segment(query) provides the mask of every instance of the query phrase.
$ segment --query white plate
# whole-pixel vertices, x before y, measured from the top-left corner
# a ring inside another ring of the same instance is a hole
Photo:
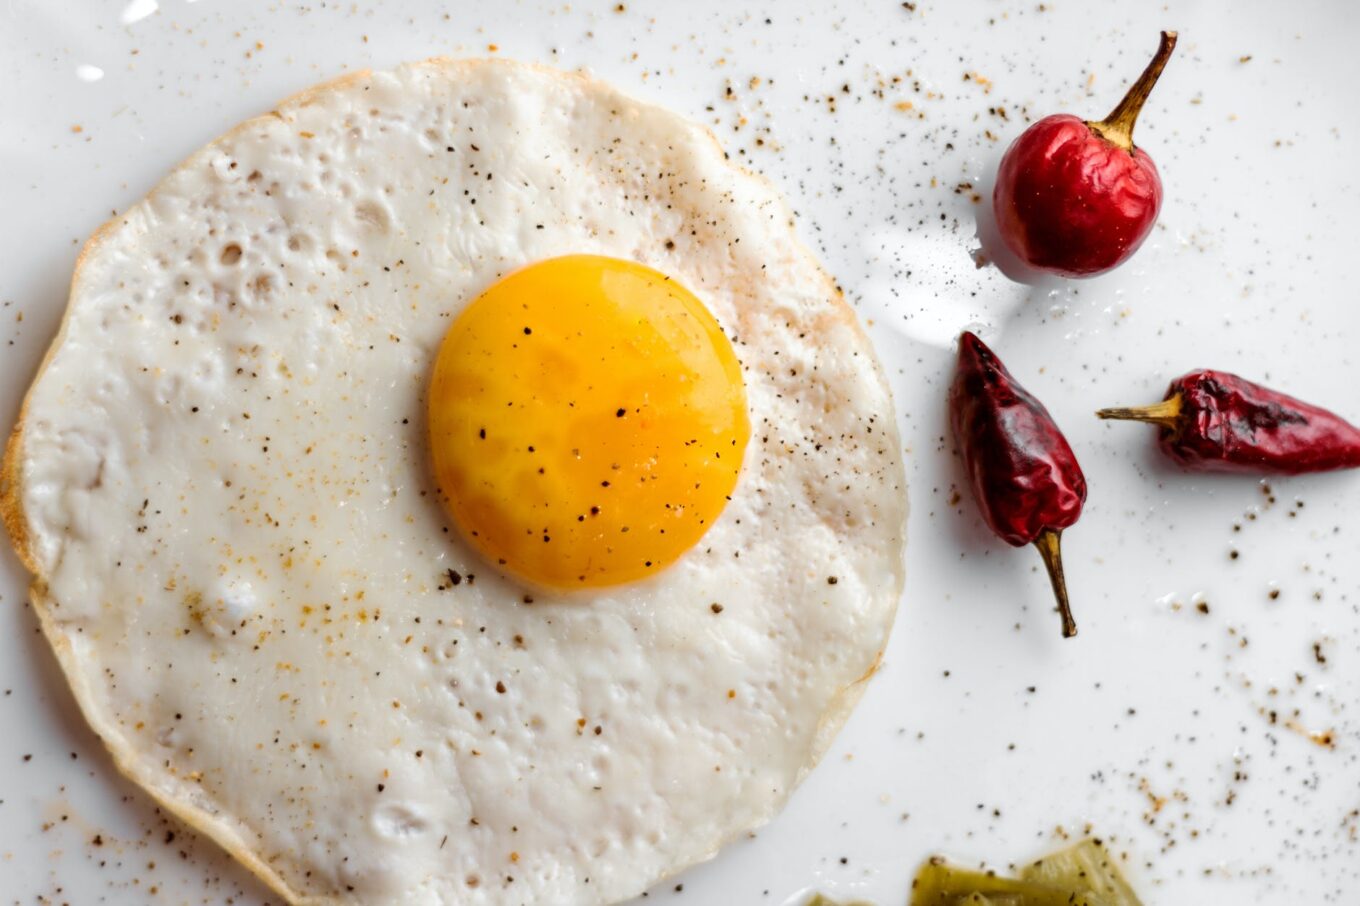
[[[831,752],[772,825],[651,894],[667,902],[783,904],[810,890],[902,904],[915,866],[932,851],[1004,868],[1089,829],[1114,841],[1149,904],[1355,902],[1360,899],[1360,518],[1360,474],[1270,481],[1185,475],[1157,457],[1149,429],[1096,422],[1097,406],[1154,401],[1172,376],[1201,365],[1240,371],[1360,419],[1360,315],[1353,276],[1360,221],[1359,17],[1343,1],[1278,4],[993,2],[673,3],[397,3],[93,2],[8,0],[0,11],[0,416],[7,426],[57,324],[78,244],[113,210],[125,209],[192,149],[291,92],[347,69],[442,54],[506,56],[592,70],[631,92],[712,124],[730,152],[782,185],[817,248],[866,322],[894,383],[913,499],[908,590],[883,668]],[[0,888],[15,903],[266,902],[269,892],[118,777],[74,708],[24,598],[24,573],[7,549],[0,559]],[[1159,27],[1178,27],[1182,42],[1137,131],[1165,177],[1167,200],[1156,232],[1129,266],[1096,281],[1017,285],[969,257],[997,156],[1028,118],[1059,111],[1102,116],[1151,55]],[[1092,489],[1084,518],[1064,539],[1081,636],[1063,642],[1036,553],[999,544],[982,527],[962,485],[942,409],[954,334],[979,324],[1015,373],[1050,405],[1081,457]],[[1333,749],[1309,740],[1312,731],[1332,731]]]

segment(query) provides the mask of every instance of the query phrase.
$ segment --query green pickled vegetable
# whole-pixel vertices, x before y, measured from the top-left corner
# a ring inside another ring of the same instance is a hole
[[[1098,840],[1087,839],[1073,846],[1038,860],[1020,871],[1022,879],[1047,884],[1062,884],[1077,892],[1097,895],[1104,906],[1141,906],[1140,901],[1123,877],[1109,853]]]
[[[1072,892],[1059,886],[965,870],[932,860],[920,869],[913,883],[911,906],[1107,906],[1101,902],[1080,896],[1073,897]]]
[[[1006,878],[994,874],[967,870],[951,866],[938,859],[932,859],[920,868],[913,883],[911,906],[1142,906],[1123,878],[1106,850],[1096,841],[1088,840],[1039,860],[1022,870],[1020,878]]]

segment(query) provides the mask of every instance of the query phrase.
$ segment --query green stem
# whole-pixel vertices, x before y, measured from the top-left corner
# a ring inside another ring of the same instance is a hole
[[[1132,134],[1138,116],[1167,63],[1176,44],[1177,32],[1161,31],[1159,46],[1154,57],[1117,106],[1104,120],[1097,122],[1088,122],[1088,126],[1103,138],[1130,153],[1134,150]]]

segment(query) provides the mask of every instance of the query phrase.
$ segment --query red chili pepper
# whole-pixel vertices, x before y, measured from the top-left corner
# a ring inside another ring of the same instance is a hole
[[[955,439],[962,451],[972,490],[986,522],[999,537],[1015,546],[1034,543],[1043,558],[1058,602],[1064,638],[1077,634],[1070,608],[1060,554],[1060,534],[1079,518],[1086,495],[1086,481],[1071,447],[1043,405],[1016,381],[988,347],[972,332],[964,332],[960,338],[956,372],[948,400]]]
[[[1163,194],[1160,176],[1151,158],[1133,143],[1132,133],[1139,114],[1173,51],[1177,33],[1163,31],[1156,55],[1113,112],[1103,121],[1089,122],[1067,113],[1048,116],[1028,127],[1007,150],[999,166],[993,197],[994,210],[1001,238],[1016,255],[1031,267],[1067,276],[1091,276],[1113,268],[1131,256],[1148,236],[1159,212]]]
[[[1161,426],[1159,444],[1165,453],[1189,468],[1208,471],[1296,474],[1360,467],[1360,429],[1332,413],[1226,372],[1200,369],[1173,380],[1163,402],[1146,407],[1102,409],[1097,413],[1101,418],[1145,421]]]

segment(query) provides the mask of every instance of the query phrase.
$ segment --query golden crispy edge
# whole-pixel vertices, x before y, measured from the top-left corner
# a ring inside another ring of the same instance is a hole
[[[104,721],[80,670],[77,657],[66,635],[57,628],[44,591],[36,580],[30,590],[30,598],[44,634],[49,641],[76,700],[87,721],[110,753],[119,772],[142,788],[162,807],[195,830],[210,838],[261,880],[291,903],[306,906],[322,902],[303,897],[291,889],[274,870],[260,859],[235,833],[220,825],[210,813],[179,800],[157,786],[143,770],[131,748],[119,739],[117,728]]]
[[[122,741],[116,728],[103,721],[66,635],[57,628],[46,595],[46,582],[33,553],[21,500],[23,436],[30,396],[64,341],[83,269],[95,249],[124,223],[125,214],[103,223],[84,244],[75,263],[67,307],[57,332],[36,372],[0,461],[0,517],[20,560],[34,577],[30,587],[30,601],[84,717],[109,751],[118,770],[148,793],[160,806],[215,842],[273,890],[296,906],[325,906],[333,901],[325,898],[308,898],[296,891],[243,841],[209,812],[174,798],[143,773],[131,746]],[[191,164],[211,148],[258,123],[281,116],[285,109],[305,107],[323,95],[372,76],[371,69],[346,73],[302,90],[281,101],[272,111],[239,123],[181,162],[137,204],[153,196],[170,177]],[[849,717],[883,658],[882,646],[865,674],[836,694],[818,723],[811,760],[796,779],[798,783],[815,767]],[[628,96],[608,84],[578,72],[565,72],[540,64],[495,60],[433,57],[414,64],[443,70],[445,74],[486,65],[512,66],[578,82],[580,86],[614,94],[640,106],[657,106]],[[821,280],[834,309],[830,319],[851,328],[863,345],[872,352],[872,344],[851,305],[815,256],[795,234],[793,246]],[[769,179],[729,160],[713,130],[672,113],[688,129],[695,129],[707,137],[726,166],[746,180],[756,182],[780,204],[786,223],[793,219],[786,202]],[[888,626],[892,625],[904,582],[904,570],[900,564],[891,590],[894,603]],[[900,450],[894,450],[898,483],[905,495],[905,473]],[[753,828],[737,829],[703,858],[711,858],[732,840]],[[886,400],[893,399],[880,365],[876,372]],[[907,506],[898,532],[905,551]]]

